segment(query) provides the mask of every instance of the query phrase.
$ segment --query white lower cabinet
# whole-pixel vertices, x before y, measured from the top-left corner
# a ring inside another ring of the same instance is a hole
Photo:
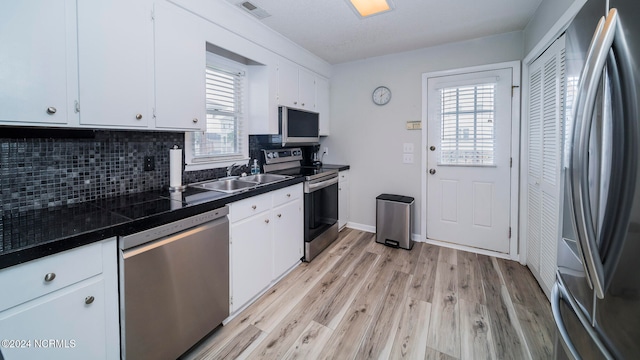
[[[350,190],[349,183],[349,170],[339,171],[338,197],[338,220],[339,230],[345,227],[349,219],[349,207],[350,209],[349,194]]]
[[[14,296],[10,302],[4,302],[0,308],[0,338],[2,342],[0,349],[5,360],[24,359],[120,359],[116,243],[114,238],[63,252],[5,269],[0,270],[0,289],[12,288],[11,283],[18,283],[22,285],[18,291],[29,294],[29,298]],[[87,262],[98,265],[99,274],[92,274],[87,278],[82,268]]]
[[[248,303],[296,264],[302,256],[303,236],[302,183],[242,200],[229,204],[230,210],[229,217],[231,222],[230,229],[230,313],[236,312]]]

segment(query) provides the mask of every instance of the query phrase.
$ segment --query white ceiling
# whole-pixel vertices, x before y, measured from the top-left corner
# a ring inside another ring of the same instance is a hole
[[[255,5],[272,15],[260,21],[330,63],[334,64],[393,53],[412,50],[452,42],[460,41],[524,29],[542,0],[394,0],[395,10],[363,19],[357,16],[346,0],[248,0]],[[243,0],[226,0],[234,5]]]

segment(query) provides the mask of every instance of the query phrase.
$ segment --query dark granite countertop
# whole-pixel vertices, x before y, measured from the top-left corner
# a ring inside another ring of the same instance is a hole
[[[337,169],[338,171],[342,171],[349,170],[351,166],[347,165],[328,164],[323,164],[322,167],[326,169]]]
[[[304,178],[294,178],[284,181],[259,187],[248,191],[235,194],[228,194],[188,187],[184,192],[151,191],[53,208],[12,213],[5,211],[0,222],[0,269],[8,267],[115,236],[123,236],[175,221],[221,207],[229,203],[302,182]]]

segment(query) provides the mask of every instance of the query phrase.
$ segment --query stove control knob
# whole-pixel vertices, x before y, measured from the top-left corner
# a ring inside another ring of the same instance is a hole
[[[273,154],[269,152],[267,153],[266,154],[267,158],[271,159],[273,155],[271,155]]]

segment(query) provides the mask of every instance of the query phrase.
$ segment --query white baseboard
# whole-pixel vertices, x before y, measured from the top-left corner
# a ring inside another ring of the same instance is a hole
[[[455,244],[437,240],[426,239],[426,243],[435,245],[469,252],[499,258],[518,261],[517,256],[515,259],[511,258],[510,254],[501,253],[472,247]]]
[[[372,233],[376,233],[376,227],[374,226],[356,223],[352,222],[347,222],[346,227],[357,230],[364,231]],[[411,238],[413,241],[420,242],[424,242],[420,234],[411,233]]]

